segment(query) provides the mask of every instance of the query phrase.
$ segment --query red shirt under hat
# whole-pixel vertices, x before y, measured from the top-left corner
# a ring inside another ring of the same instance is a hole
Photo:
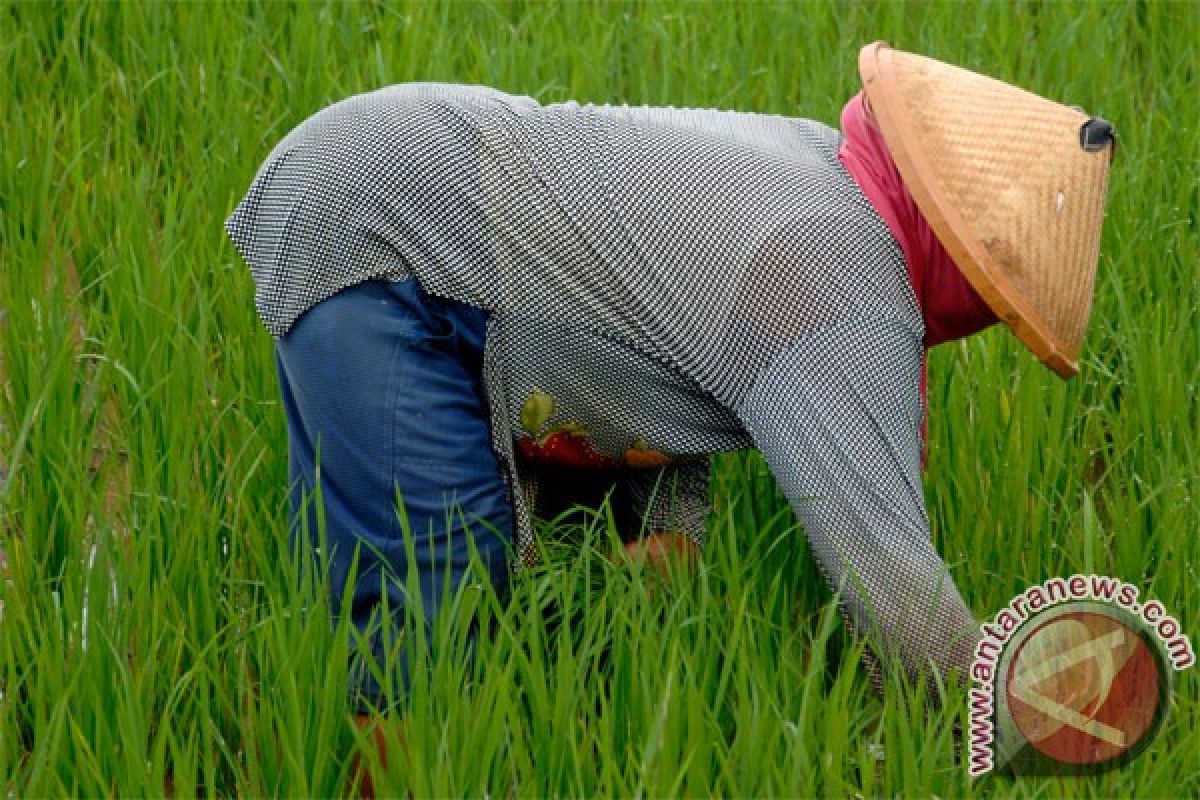
[[[965,278],[934,234],[901,178],[862,91],[847,103],[840,117],[844,139],[839,151],[839,159],[884,221],[903,252],[911,284],[922,313],[926,329],[925,348],[974,334],[999,320]],[[921,386],[922,404],[925,408],[926,375],[922,364]],[[924,420],[921,435],[925,438]]]

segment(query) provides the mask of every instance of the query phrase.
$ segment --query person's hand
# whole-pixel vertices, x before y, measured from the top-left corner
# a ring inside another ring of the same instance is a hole
[[[700,556],[700,548],[692,539],[683,534],[670,531],[655,531],[647,536],[624,544],[624,554],[631,562],[651,567],[662,577],[669,577],[672,569],[695,564]]]

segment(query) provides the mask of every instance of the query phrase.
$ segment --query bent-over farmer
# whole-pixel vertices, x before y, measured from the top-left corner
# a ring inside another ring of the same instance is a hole
[[[336,612],[363,626],[382,602],[401,615],[410,567],[420,576],[425,615],[436,613],[446,577],[462,580],[473,547],[499,586],[532,548],[533,476],[550,467],[559,494],[575,474],[604,474],[638,505],[636,525],[653,532],[652,552],[686,548],[675,536],[702,543],[711,453],[757,447],[795,510],[822,571],[840,594],[847,617],[880,654],[912,671],[968,669],[977,625],[932,544],[921,484],[925,349],[1003,321],[1047,365],[1065,378],[1074,373],[1090,306],[1113,135],[1107,122],[996,81],[876,42],[859,54],[864,89],[844,107],[840,131],[806,119],[726,111],[552,104],[472,86],[409,83],[349,98],[317,113],[285,137],[268,157],[226,228],[254,275],[257,312],[276,341],[295,513],[319,527],[305,496],[320,485]],[[380,686],[364,673],[354,679],[361,710],[381,702]],[[357,555],[355,585],[344,586]]]

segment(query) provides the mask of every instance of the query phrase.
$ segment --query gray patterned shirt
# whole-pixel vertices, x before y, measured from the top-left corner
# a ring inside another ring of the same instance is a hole
[[[827,578],[840,589],[849,618],[910,667],[969,665],[974,622],[930,540],[919,469],[921,402],[918,386],[924,327],[900,250],[887,227],[837,160],[839,132],[807,119],[723,111],[540,103],[480,87],[409,83],[350,98],[313,115],[276,145],[225,226],[254,275],[257,310],[270,333],[282,336],[305,310],[343,288],[371,278],[419,280],[427,292],[482,307],[489,315],[484,378],[491,405],[495,448],[515,485],[521,469],[518,453],[538,455],[556,432],[573,455],[599,464],[639,466],[652,524],[702,534],[710,453],[757,446],[793,506]],[[515,491],[518,550],[527,554],[532,538],[525,498]]]

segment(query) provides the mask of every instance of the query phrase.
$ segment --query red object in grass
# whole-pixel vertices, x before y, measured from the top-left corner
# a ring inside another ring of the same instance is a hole
[[[578,424],[568,423],[546,427],[556,408],[556,402],[552,395],[540,390],[536,390],[526,398],[521,410],[520,419],[522,428],[530,435],[518,437],[516,443],[519,455],[529,463],[552,464],[576,468],[616,468],[621,466],[620,462],[606,457],[597,452],[589,440],[587,429]]]
[[[519,437],[516,442],[519,453],[524,460],[534,463],[553,464],[575,468],[617,468],[621,466],[620,462],[598,453],[588,439],[584,435],[571,430],[553,430],[536,440],[531,437]]]

